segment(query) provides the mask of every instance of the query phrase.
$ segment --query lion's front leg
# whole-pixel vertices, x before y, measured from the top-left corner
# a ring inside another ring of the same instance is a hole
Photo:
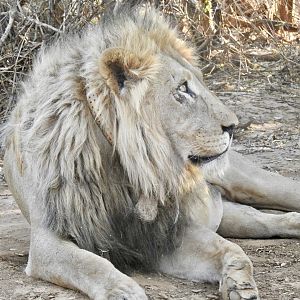
[[[88,295],[91,299],[100,300],[142,300],[147,298],[142,288],[133,280],[116,269],[109,261],[90,252],[79,248],[71,242],[61,239],[48,230],[33,227],[31,233],[31,241],[28,265],[25,272],[29,275],[49,281],[58,285],[79,290]]]
[[[287,211],[296,211],[300,212],[300,182],[264,170],[256,166],[247,159],[234,151],[230,151],[228,155],[229,157],[229,164],[222,177],[218,176],[210,176],[207,180],[211,183],[221,187],[228,199],[259,208],[263,208]]]
[[[218,280],[220,283],[220,292],[224,300],[234,300],[259,299],[257,288],[253,278],[253,269],[251,261],[239,246],[226,240],[211,230],[202,228],[188,229],[181,245],[173,254],[162,259],[160,265],[160,271],[182,278],[204,281],[214,281]]]

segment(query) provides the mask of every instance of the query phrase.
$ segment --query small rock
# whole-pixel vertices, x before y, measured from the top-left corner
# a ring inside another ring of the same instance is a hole
[[[287,263],[285,262],[283,263],[281,263],[280,266],[283,267],[287,265]]]
[[[157,295],[161,298],[159,299],[169,299],[169,298],[166,294],[162,293],[160,293]]]
[[[210,294],[205,297],[208,299],[219,299],[219,296],[212,294]]]

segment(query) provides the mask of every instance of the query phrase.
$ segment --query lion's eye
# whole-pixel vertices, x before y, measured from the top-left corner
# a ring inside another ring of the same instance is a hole
[[[186,80],[185,82],[178,87],[178,90],[182,92],[187,93],[188,92],[188,88]]]
[[[188,83],[186,80],[185,82],[179,85],[177,89],[180,92],[185,93],[189,95],[193,98],[195,98],[195,96],[196,96],[194,92],[193,93],[189,87],[188,88]]]

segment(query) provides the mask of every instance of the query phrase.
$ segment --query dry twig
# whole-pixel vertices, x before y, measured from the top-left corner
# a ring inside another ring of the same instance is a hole
[[[3,34],[0,39],[0,48],[2,48],[2,46],[6,40],[10,32],[13,25],[16,13],[16,11],[13,7],[9,12],[9,21],[7,26]]]
[[[34,23],[39,26],[41,26],[51,30],[57,33],[62,33],[62,31],[48,24],[42,22],[37,19],[35,19],[29,16],[27,16],[22,13],[18,13],[18,15],[22,17],[22,18]]]

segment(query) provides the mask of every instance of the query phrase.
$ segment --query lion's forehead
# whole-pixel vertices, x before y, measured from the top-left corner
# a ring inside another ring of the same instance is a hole
[[[181,56],[190,63],[196,64],[196,58],[194,48],[189,45],[182,39],[180,37],[175,29],[170,27],[168,23],[164,18],[157,15],[153,16],[150,12],[150,14],[146,14],[142,17],[136,16],[134,20],[128,16],[127,19],[109,24],[106,25],[111,27],[106,31],[102,29],[102,33],[107,32],[109,43],[114,45],[133,52],[138,56],[143,57],[163,52],[173,56]],[[113,40],[110,36],[114,36]]]

